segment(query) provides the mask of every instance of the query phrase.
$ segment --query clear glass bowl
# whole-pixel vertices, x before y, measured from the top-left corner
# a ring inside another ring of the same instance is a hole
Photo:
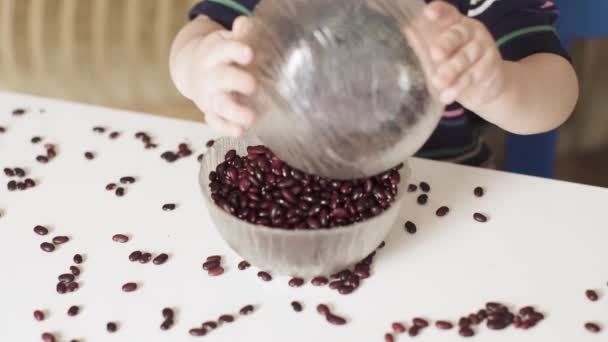
[[[240,99],[258,112],[258,119],[251,129],[275,154],[292,166],[308,173],[335,179],[351,179],[374,175],[388,169],[414,154],[430,136],[439,121],[443,107],[432,95],[427,86],[424,62],[429,63],[425,48],[412,49],[413,37],[423,48],[431,31],[425,26],[419,14],[424,5],[423,0],[263,0],[252,14],[252,28],[242,39],[255,51],[255,61],[246,68],[258,80],[258,91],[254,96]]]
[[[401,177],[399,192],[391,206],[379,215],[362,222],[343,227],[321,230],[287,230],[254,225],[233,216],[223,210],[212,201],[209,185],[209,173],[214,170],[219,163],[223,162],[227,151],[234,149],[241,155],[245,155],[247,146],[262,144],[257,138],[247,137],[239,139],[227,138],[218,139],[203,157],[199,178],[205,204],[215,227],[230,247],[243,258],[260,269],[290,276],[309,277],[320,275],[327,275],[343,269],[360,261],[377,248],[394,226],[403,203],[405,188],[410,172],[407,162],[400,171]]]

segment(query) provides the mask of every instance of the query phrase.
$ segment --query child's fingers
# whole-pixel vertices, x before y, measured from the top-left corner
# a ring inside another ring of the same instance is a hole
[[[483,54],[483,50],[480,42],[473,40],[467,44],[448,60],[439,66],[433,79],[433,84],[439,89],[447,88],[457,81],[458,77],[469,70],[474,65],[479,61]]]
[[[453,55],[462,47],[464,46],[472,40],[475,34],[473,30],[474,29],[467,21],[463,21],[458,24],[454,25],[446,31],[442,32],[438,38],[433,43],[431,47],[431,56],[435,62],[439,63],[449,59]]]
[[[252,110],[237,103],[234,98],[230,93],[221,93],[216,95],[215,94],[214,104],[214,108],[216,111],[217,115],[231,124],[246,128],[252,125],[255,119],[255,115]]]
[[[209,51],[205,59],[205,63],[207,67],[211,67],[222,64],[230,64],[234,63],[244,65],[251,63],[253,57],[253,53],[250,47],[243,43],[235,40],[226,39],[222,39],[215,44]]]
[[[455,102],[460,95],[469,87],[472,81],[471,75],[467,73],[460,76],[454,85],[453,83],[452,87],[446,89],[440,92],[439,100],[446,105]]]
[[[425,17],[433,24],[435,30],[440,32],[452,26],[461,21],[464,17],[454,6],[447,3],[443,1],[434,1],[425,7],[423,12]]]
[[[471,78],[471,82],[475,84],[478,89],[486,89],[483,96],[476,96],[472,97],[476,103],[485,103],[492,100],[494,96],[502,91],[504,84],[501,82],[505,80],[501,77],[502,73],[502,61],[497,51],[487,50],[482,56],[478,62],[473,66],[469,72]]]
[[[214,84],[214,89],[225,92],[232,92],[232,91],[247,95],[252,95],[256,90],[257,85],[255,79],[250,73],[233,66],[220,66],[211,71],[207,77],[215,81]]]

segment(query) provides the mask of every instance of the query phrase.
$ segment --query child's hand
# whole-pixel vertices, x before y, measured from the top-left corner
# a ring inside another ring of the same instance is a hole
[[[236,20],[233,26],[233,31],[217,31],[208,35],[198,42],[195,50],[190,83],[190,89],[191,99],[205,115],[206,122],[215,129],[224,134],[232,136],[238,136],[253,123],[255,116],[252,110],[237,103],[234,96],[235,93],[251,95],[255,92],[256,82],[251,74],[241,69],[236,65],[248,65],[253,60],[253,53],[251,48],[236,39],[239,35],[243,34],[249,23],[244,16]]]
[[[428,45],[430,57],[436,66],[429,80],[439,96],[440,101],[446,104],[456,101],[471,110],[475,110],[489,103],[501,93],[505,86],[505,78],[504,63],[493,37],[481,22],[464,16],[454,7],[442,1],[435,1],[425,7],[424,14],[438,34]]]

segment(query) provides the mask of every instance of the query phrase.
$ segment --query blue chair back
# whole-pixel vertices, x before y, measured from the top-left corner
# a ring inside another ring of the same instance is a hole
[[[590,39],[604,38],[608,37],[608,1],[604,0],[553,0],[559,6],[561,14],[557,26],[559,32],[564,42],[565,48],[570,49],[572,41],[577,38]]]

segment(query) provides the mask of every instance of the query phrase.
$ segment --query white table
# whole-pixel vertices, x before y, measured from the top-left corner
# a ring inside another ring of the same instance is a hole
[[[199,339],[214,341],[381,341],[393,321],[409,322],[414,316],[455,321],[463,314],[476,310],[489,300],[498,300],[518,308],[531,303],[548,318],[529,332],[512,328],[498,332],[482,327],[472,341],[606,341],[608,332],[592,335],[583,328],[584,321],[598,321],[608,330],[608,224],[607,215],[608,191],[604,189],[416,159],[412,160],[413,181],[427,180],[432,186],[429,205],[419,206],[411,193],[402,217],[418,224],[418,234],[405,234],[401,222],[388,237],[386,247],[378,253],[371,278],[352,294],[344,297],[326,288],[290,288],[284,276],[267,283],[258,280],[255,267],[240,272],[235,265],[241,260],[218,236],[203,206],[197,178],[198,168],[197,156],[213,133],[201,124],[5,93],[0,94],[0,125],[8,128],[0,137],[0,167],[25,166],[40,185],[24,192],[6,192],[7,177],[0,173],[0,233],[2,244],[0,248],[0,341],[38,341],[43,331],[57,332],[61,341],[78,338],[82,341],[193,341],[187,330],[224,313],[235,313],[246,304],[256,304],[256,312]],[[76,252],[85,254],[79,291],[61,296],[55,293],[56,276],[67,271]],[[170,253],[170,260],[163,266],[130,263],[126,256],[135,249]],[[58,158],[43,166],[33,160],[44,148],[29,142],[35,134],[58,146]],[[318,302],[329,303],[350,322],[342,327],[330,326],[314,309]],[[176,150],[181,141],[190,141],[195,155],[169,165],[158,157],[166,149]],[[200,266],[206,255],[223,254],[226,274],[210,279]],[[462,341],[456,329],[445,332],[430,327],[415,339],[419,341]],[[138,177],[122,199],[104,190],[104,185],[126,175]],[[49,254],[41,251],[38,245],[56,235],[70,235],[71,241]],[[176,324],[170,331],[160,332],[161,309],[167,306],[177,308]],[[148,151],[132,136],[139,130],[149,132],[160,148]],[[123,133],[117,141],[91,131],[96,124]],[[584,293],[587,288],[598,289],[602,297],[595,304],[587,300]],[[53,229],[47,237],[36,236],[31,229],[40,223]],[[124,246],[110,240],[114,233],[127,233],[132,239]],[[123,294],[121,284],[130,281],[139,282],[139,291]],[[470,217],[476,211],[487,213],[491,220],[482,225]],[[37,323],[31,314],[36,308],[47,311],[47,320]],[[433,212],[442,204],[452,208],[447,217],[437,218]],[[111,335],[104,330],[107,321],[119,321],[119,331]],[[299,299],[306,308],[300,314],[292,312],[290,301]],[[484,198],[473,197],[472,189],[479,184],[487,190]],[[70,305],[80,305],[81,313],[74,318],[65,313]],[[172,212],[161,211],[162,203],[177,202],[178,208]],[[18,118],[10,114],[16,106],[31,109]],[[87,161],[82,155],[87,149],[97,153],[95,160]],[[399,336],[398,342],[411,337]]]

